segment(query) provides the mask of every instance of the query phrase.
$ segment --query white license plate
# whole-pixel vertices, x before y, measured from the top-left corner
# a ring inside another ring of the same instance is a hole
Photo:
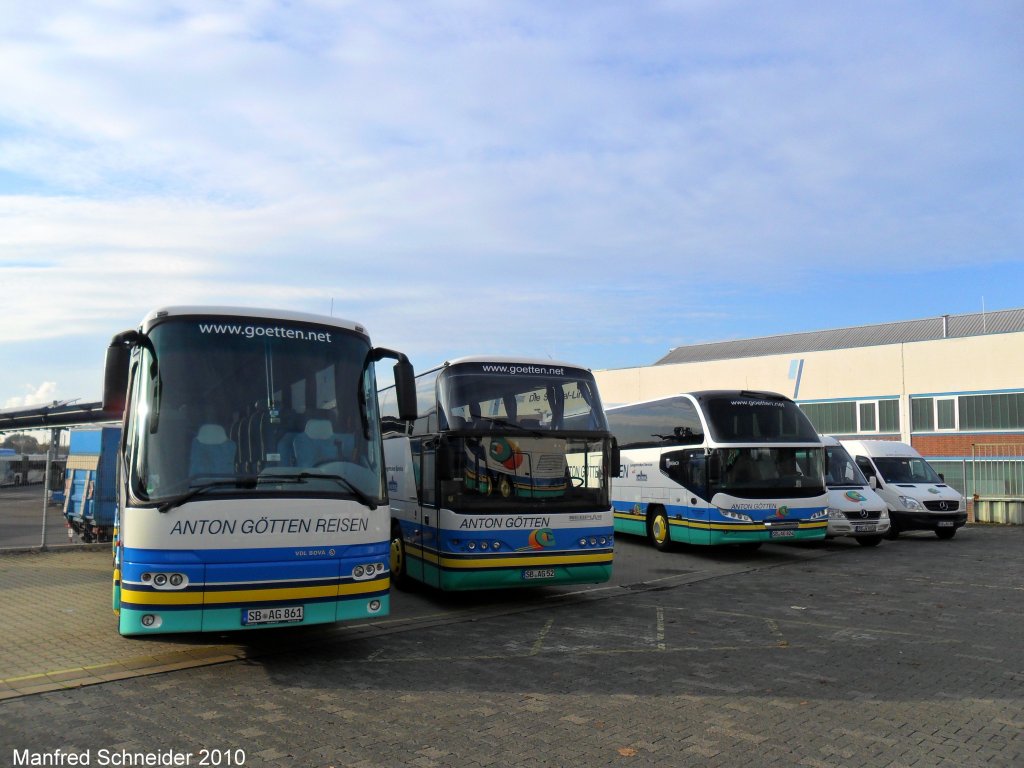
[[[795,537],[795,531],[791,530],[773,530],[769,532],[771,538],[778,538]]]
[[[256,608],[242,609],[242,625],[302,622],[304,615],[304,606],[292,606],[288,607]]]
[[[939,521],[937,524],[938,527],[953,527],[954,525],[954,521]]]
[[[522,572],[522,578],[526,580],[545,579],[554,578],[555,574],[555,568],[544,568],[542,569],[524,569]]]
[[[876,524],[855,524],[853,528],[855,532],[872,532],[876,531]]]

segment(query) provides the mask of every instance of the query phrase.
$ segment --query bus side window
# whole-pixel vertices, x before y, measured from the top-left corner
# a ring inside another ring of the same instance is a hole
[[[707,494],[706,467],[703,450],[688,450],[667,452],[661,456],[660,467],[662,472],[675,482],[681,485],[694,494],[705,499]]]

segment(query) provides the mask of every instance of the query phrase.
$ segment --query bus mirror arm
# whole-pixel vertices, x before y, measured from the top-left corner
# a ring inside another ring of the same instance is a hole
[[[150,375],[155,378],[158,373],[155,348],[148,336],[136,330],[130,330],[115,335],[108,346],[105,359],[102,408],[104,412],[119,416],[123,414],[126,402],[130,359],[133,348],[140,346],[150,351],[152,359]]]

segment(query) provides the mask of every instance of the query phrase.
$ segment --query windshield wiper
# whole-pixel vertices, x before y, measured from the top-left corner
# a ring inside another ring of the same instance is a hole
[[[211,489],[221,487],[231,487],[248,489],[255,488],[260,479],[256,476],[241,476],[233,478],[216,480],[193,487],[183,494],[157,505],[158,512],[165,513],[174,508],[180,506],[195,497]]]
[[[260,480],[270,482],[284,481],[301,483],[309,479],[323,479],[334,480],[349,490],[361,502],[371,510],[375,510],[378,504],[347,478],[337,474],[302,471],[304,472],[266,475],[259,478]]]

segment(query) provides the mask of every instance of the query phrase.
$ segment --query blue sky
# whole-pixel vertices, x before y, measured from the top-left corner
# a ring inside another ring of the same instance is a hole
[[[488,352],[564,359],[598,369],[644,365],[683,344],[978,311],[1024,306],[1024,44],[1024,4],[1016,2],[567,2],[153,2],[79,0],[39,4],[5,2],[0,27],[0,407],[69,398],[99,399],[103,353],[111,334],[135,325],[150,308],[175,303],[272,306],[335,315],[364,322],[378,344],[405,350],[420,369],[452,356]]]

